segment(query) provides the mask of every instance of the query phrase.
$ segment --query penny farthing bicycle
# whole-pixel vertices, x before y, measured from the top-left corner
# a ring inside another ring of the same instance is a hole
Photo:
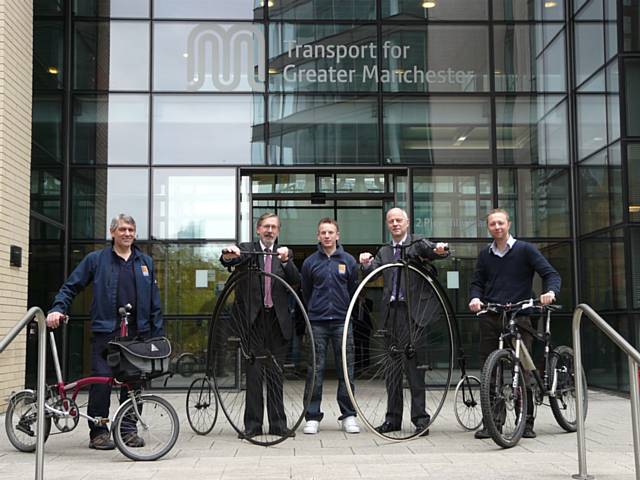
[[[216,426],[216,432],[223,435],[231,433],[258,445],[274,445],[296,435],[295,431],[302,421],[311,396],[304,394],[308,366],[315,363],[315,353],[309,320],[301,300],[293,288],[282,278],[261,268],[257,258],[262,255],[276,255],[259,251],[240,251],[243,259],[229,278],[216,304],[212,320],[209,326],[206,374],[192,382],[187,395],[187,416],[192,429],[199,434],[209,434]],[[262,303],[266,279],[270,280],[273,297],[286,298],[300,313],[298,321],[304,322],[305,332],[301,340],[306,355],[296,351],[292,341],[280,342],[274,335],[274,329],[269,327]],[[264,419],[261,428],[253,428],[248,432],[245,423],[245,412],[249,401],[258,406]],[[217,422],[218,405],[224,414],[226,422]],[[311,368],[311,382],[313,387],[314,375]],[[252,382],[262,383],[257,388]],[[247,384],[251,393],[247,396]]]
[[[347,375],[347,330],[352,327],[355,346],[353,363],[355,389],[347,383],[348,393],[363,423],[374,433],[387,440],[402,441],[425,435],[444,405],[451,381],[454,359],[454,346],[459,344],[458,328],[451,304],[438,281],[433,267],[408,258],[407,250],[419,240],[400,246],[400,260],[380,266],[369,273],[359,285],[351,301],[347,314],[342,347],[343,357],[343,369]],[[463,376],[457,386],[454,405],[456,418],[463,428],[471,430],[478,428],[482,418],[479,397],[479,379],[466,374],[464,353],[458,345],[457,358]],[[385,281],[398,293],[399,301],[393,306],[383,304]]]

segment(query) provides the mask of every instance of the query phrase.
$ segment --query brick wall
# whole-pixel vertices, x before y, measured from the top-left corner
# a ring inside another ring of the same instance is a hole
[[[0,0],[0,338],[4,338],[8,331],[27,311],[28,254],[29,248],[29,204],[30,182],[32,77],[32,0]],[[14,390],[24,388],[25,362],[25,335],[23,332],[0,356],[0,412],[4,411],[8,395]],[[10,245],[16,245],[22,248],[22,267],[10,267],[9,262]]]

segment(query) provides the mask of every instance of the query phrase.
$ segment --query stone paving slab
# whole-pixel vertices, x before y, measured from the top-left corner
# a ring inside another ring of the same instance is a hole
[[[188,480],[293,479],[297,480],[370,479],[432,479],[463,480],[474,479],[507,480],[569,480],[578,470],[576,436],[564,432],[556,423],[549,408],[540,406],[536,423],[537,439],[524,439],[514,448],[504,451],[490,440],[474,440],[472,433],[463,431],[455,422],[451,395],[427,437],[403,443],[388,443],[367,431],[357,435],[348,435],[340,431],[337,422],[327,414],[318,435],[303,435],[301,428],[295,437],[273,447],[259,447],[237,439],[234,434],[218,427],[208,436],[195,435],[189,427],[184,410],[185,393],[165,393],[160,394],[172,402],[179,414],[181,422],[180,437],[174,449],[164,458],[155,462],[132,462],[117,451],[101,452],[88,449],[88,432],[84,422],[71,433],[51,436],[46,445],[45,479],[50,480],[134,480]],[[630,405],[627,398],[590,390],[587,426],[588,472],[598,480],[635,480]],[[35,455],[15,451],[8,441],[3,428],[0,434],[0,480],[24,480],[35,477]],[[326,412],[336,412],[338,407],[329,400]],[[4,426],[4,417],[0,415],[0,424]]]

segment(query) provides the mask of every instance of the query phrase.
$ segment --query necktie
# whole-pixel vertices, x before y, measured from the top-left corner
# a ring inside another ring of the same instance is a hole
[[[401,268],[393,268],[392,285],[392,292],[391,301],[402,300],[404,296],[401,287],[397,286],[398,278],[398,273]],[[393,258],[394,262],[400,261],[400,244],[397,244],[394,248],[394,253]]]
[[[273,306],[271,286],[271,279],[269,276],[265,276],[264,281],[264,305],[268,307],[272,307]],[[270,248],[266,248],[264,252],[268,254],[264,256],[264,271],[271,274],[272,268],[272,257]]]

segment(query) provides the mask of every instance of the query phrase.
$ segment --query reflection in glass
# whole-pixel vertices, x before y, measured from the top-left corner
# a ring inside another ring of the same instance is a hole
[[[633,144],[629,144],[627,150],[627,168],[629,207],[629,219],[634,222],[640,222],[640,144],[635,143]]]
[[[31,171],[30,206],[31,211],[36,212],[59,222],[63,222],[62,209],[62,168],[38,168],[34,166]]]
[[[564,20],[565,0],[546,1],[534,0],[491,0],[493,3],[493,15],[495,20],[535,20],[541,21]]]
[[[153,99],[153,132],[152,160],[154,164],[217,164],[262,164],[264,160],[264,111],[262,95],[156,95]]]
[[[628,106],[626,109],[626,134],[630,136],[640,136],[640,60],[635,58],[625,58],[624,63],[626,98],[626,103]]]
[[[149,90],[149,23],[137,21],[112,21],[110,22],[75,22],[74,55],[74,89],[100,90]]]
[[[338,20],[375,20],[376,16],[375,2],[370,0],[343,0],[339,1],[331,0],[276,0],[269,10],[269,18],[272,20],[325,20],[329,21]]]
[[[270,90],[275,91],[316,92],[341,92],[360,91],[375,92],[377,88],[376,77],[377,40],[375,27],[368,25],[272,23],[269,32],[269,74]]]
[[[618,230],[610,234],[605,234],[597,237],[581,240],[582,287],[580,301],[587,303],[593,308],[597,310],[626,309],[626,294],[624,240],[622,236],[622,231]]]
[[[490,109],[488,100],[484,98],[436,97],[424,98],[397,97],[384,101],[384,116],[385,163],[418,163],[422,164],[457,163],[488,163],[490,159],[489,136]]]
[[[382,205],[376,208],[338,208],[336,217],[340,227],[340,243],[343,245],[382,244],[384,240],[382,234],[384,226],[382,211]]]
[[[572,245],[568,243],[548,243],[536,242],[535,245],[560,275],[561,279],[561,287],[560,294],[555,303],[563,306],[562,312],[572,312],[574,303],[573,284],[573,278]],[[535,274],[533,284],[533,291],[539,295],[544,292],[544,286],[542,280],[539,276]],[[558,325],[551,328],[554,332],[554,342],[558,341],[557,332]],[[570,329],[567,328],[568,342],[571,338]]]
[[[155,244],[152,249],[152,255],[156,270],[156,276],[159,284],[163,315],[187,315],[202,314],[210,316],[213,311],[217,298],[230,274],[219,262],[219,258],[223,249],[226,245],[210,243],[204,244]],[[198,342],[195,337],[180,337],[181,346],[185,347]],[[201,338],[205,337],[206,346],[206,329],[191,333]]]
[[[155,168],[153,176],[153,237],[159,239],[208,238],[234,238],[236,233],[236,186],[235,171],[230,169],[165,169]]]
[[[530,164],[539,165],[568,164],[568,157],[567,102],[560,96],[547,95],[532,97],[496,97],[496,134],[497,156],[498,162],[502,164]]]
[[[606,95],[585,95],[577,95],[577,120],[578,154],[579,160],[583,158],[605,146],[607,142],[607,120]]]
[[[565,35],[561,24],[539,24],[537,25],[498,25],[494,26],[495,72],[496,91],[566,91]]]
[[[48,21],[35,20],[33,26],[33,89],[62,89],[63,85],[65,69],[64,60],[64,22],[47,20]]]
[[[604,49],[604,31],[602,23],[575,23],[575,46],[576,84],[578,85],[585,80],[601,66],[603,65],[605,56]]]
[[[34,16],[41,15],[62,15],[64,12],[64,8],[65,0],[60,0],[53,2],[50,0],[33,0],[33,10]],[[41,305],[41,303],[31,303],[30,301],[29,305]]]
[[[580,232],[584,234],[610,225],[609,206],[609,184],[610,186],[608,164],[607,159],[608,155],[606,149],[590,157],[579,165],[579,176],[580,206],[579,210],[580,218]]]
[[[383,27],[382,36],[382,44],[379,49],[382,65],[382,69],[377,77],[382,84],[385,91],[402,92],[424,92],[428,91],[439,92],[476,92],[489,90],[488,67],[488,29],[482,26],[442,25],[430,25],[426,27],[393,25]]]
[[[435,169],[427,172],[416,171],[413,178],[414,217],[413,221],[414,231],[425,236],[446,239],[452,237],[463,237],[470,238],[483,237],[487,235],[484,219],[492,207],[492,180],[490,172],[475,170],[456,170]]]
[[[149,202],[148,187],[148,170],[139,168],[82,169],[77,168],[72,170],[71,197],[71,233],[73,239],[106,239],[110,238],[108,227],[111,219],[120,213],[124,213],[132,216],[136,222],[138,239],[148,239],[148,206]]]
[[[245,19],[262,18],[264,7],[264,0],[178,0],[154,0],[154,18],[205,19]]]
[[[269,108],[270,126],[269,153],[269,164],[276,165],[321,164],[369,164],[378,162],[377,106],[374,98],[362,98],[327,96],[271,95]]]
[[[381,10],[383,19],[387,16],[394,20],[400,20],[404,19],[411,20],[419,19],[436,20],[484,20],[488,16],[486,0],[469,0],[443,1],[431,2],[433,5],[429,7],[422,5],[428,2],[412,0],[382,0]]]
[[[74,122],[73,155],[72,162],[80,164],[148,164],[149,127],[149,104],[148,95],[118,94],[94,96],[79,96],[74,99]]]
[[[281,245],[314,245],[317,241],[317,223],[321,218],[334,216],[334,210],[325,206],[321,207],[314,206],[309,208],[278,208],[277,213],[281,221],[281,228],[278,240]],[[253,214],[254,220],[252,224],[255,228],[256,221],[259,216],[268,211],[273,211],[273,208],[253,208]]]
[[[640,229],[636,228],[630,229],[631,242],[631,264],[633,284],[632,286],[633,298],[633,303],[632,308],[636,309],[640,309]]]
[[[312,174],[295,173],[293,174],[278,174],[276,182],[275,191],[279,193],[296,193],[315,192],[315,176]]]
[[[73,9],[73,14],[77,16],[119,17],[142,18],[149,18],[149,0],[74,0]]]
[[[622,22],[623,28],[623,48],[625,52],[629,52],[640,51],[640,2],[633,0],[632,1],[626,2],[622,12],[624,17]]]
[[[262,25],[251,23],[236,23],[232,24],[183,22],[156,22],[154,26],[154,59],[153,90],[158,91],[237,91],[242,92],[263,91],[265,75],[264,66],[264,37]]]
[[[569,172],[565,169],[523,169],[498,170],[498,206],[509,211],[512,222],[511,232],[514,236],[529,237],[569,237],[571,224],[569,203],[566,196],[569,191]]]
[[[62,97],[55,95],[42,95],[34,94],[32,109],[32,149],[31,156],[33,165],[45,165],[56,164],[62,161]]]

